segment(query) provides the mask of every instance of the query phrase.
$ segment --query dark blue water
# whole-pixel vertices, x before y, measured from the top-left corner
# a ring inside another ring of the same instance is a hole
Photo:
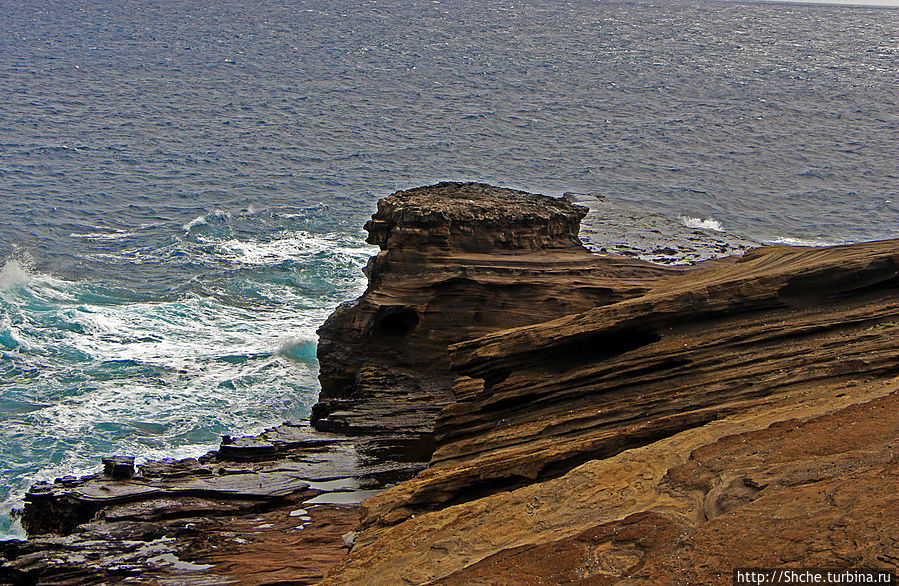
[[[361,267],[372,250],[362,242],[361,225],[380,197],[396,189],[443,180],[478,180],[556,195],[568,190],[603,193],[616,205],[681,217],[763,242],[849,242],[898,236],[899,9],[837,6],[687,2],[525,1],[337,2],[0,2],[0,451],[0,534],[16,532],[4,515],[31,481],[93,470],[100,455],[126,452],[141,458],[199,454],[215,445],[220,433],[244,433],[306,414],[317,393],[314,330],[337,304],[362,290]]]

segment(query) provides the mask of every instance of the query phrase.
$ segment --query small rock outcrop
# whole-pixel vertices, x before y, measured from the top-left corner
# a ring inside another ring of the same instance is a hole
[[[546,321],[643,294],[657,281],[679,271],[624,257],[593,255],[578,240],[579,223],[588,210],[566,200],[474,183],[444,183],[395,193],[379,201],[378,210],[367,224],[368,242],[381,248],[366,269],[368,288],[359,299],[341,305],[319,330],[320,398],[312,413],[313,426],[321,430],[360,433],[403,430],[427,435],[432,431],[437,414],[453,401],[453,380],[447,346],[503,329]]]
[[[71,476],[35,484],[26,495],[21,523],[30,536],[29,541],[0,541],[0,584],[222,584],[313,583],[321,579],[328,568],[345,557],[346,549],[340,537],[358,525],[358,502],[384,486],[407,478],[423,467],[414,451],[403,448],[403,437],[348,437],[313,431],[306,422],[286,423],[253,437],[225,438],[219,450],[196,459],[150,461],[134,466],[133,458],[121,456],[103,458],[104,472],[76,478]]]

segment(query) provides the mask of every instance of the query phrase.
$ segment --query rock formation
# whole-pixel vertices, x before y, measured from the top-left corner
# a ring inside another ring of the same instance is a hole
[[[35,485],[27,496],[22,523],[33,538],[28,543],[0,542],[0,581],[103,582],[119,576],[150,582],[193,579],[202,574],[206,583],[226,582],[236,575],[247,584],[276,578],[312,582],[345,552],[342,535],[358,524],[357,506],[313,504],[300,521],[290,516],[322,490],[359,494],[410,477],[430,458],[435,415],[452,400],[448,344],[509,327],[539,322],[644,293],[658,279],[680,272],[625,258],[593,255],[578,242],[578,225],[586,210],[567,201],[477,184],[442,184],[394,194],[382,201],[368,226],[371,241],[383,249],[368,265],[369,288],[360,300],[342,306],[321,329],[322,399],[312,415],[318,429],[352,433],[352,438],[289,423],[252,438],[225,438],[219,450],[197,460],[151,462],[132,469],[132,458],[106,458],[105,473]],[[270,553],[287,543],[308,553],[306,557]]]
[[[825,248],[766,247],[734,258],[674,269],[586,250],[576,236],[584,210],[571,202],[476,184],[445,184],[394,193],[382,201],[366,229],[381,251],[368,265],[369,288],[359,300],[341,306],[320,330],[322,397],[313,414],[314,426],[286,424],[253,438],[225,439],[219,451],[197,460],[148,463],[134,472],[127,457],[107,459],[107,473],[35,486],[29,494],[23,523],[37,539],[0,543],[0,583],[228,583],[429,584],[731,584],[735,567],[807,567],[899,569],[899,460],[899,240]],[[328,498],[328,492],[369,498],[360,507]]]
[[[198,459],[152,461],[133,468],[131,458],[106,459],[104,472],[79,478],[67,477],[34,485],[27,495],[22,521],[31,538],[26,542],[0,540],[0,584],[106,584],[110,583],[175,584],[261,584],[282,581],[299,584],[314,583],[346,553],[342,537],[358,525],[358,501],[390,483],[405,479],[422,467],[416,455],[403,449],[403,437],[347,437],[313,431],[307,424],[284,424],[253,437],[224,439],[221,448]]]
[[[445,183],[395,193],[379,201],[378,210],[364,228],[369,232],[368,242],[381,248],[365,270],[370,284],[360,299],[341,305],[319,330],[320,399],[311,416],[316,429],[354,433],[375,433],[383,430],[431,433],[437,413],[453,401],[448,345],[502,329],[541,322],[643,294],[657,280],[679,271],[622,257],[593,255],[578,240],[579,223],[588,210],[562,199],[473,183]]]
[[[660,281],[644,295],[551,321],[492,334],[451,347],[453,366],[461,376],[454,404],[440,413],[431,465],[415,478],[370,498],[363,506],[363,531],[349,560],[331,575],[331,583],[351,583],[362,576],[376,583],[388,576],[414,583],[552,583],[590,579],[592,583],[731,583],[733,568],[792,565],[897,569],[899,534],[895,443],[899,428],[899,240],[818,249],[775,247],[754,250],[735,263],[712,266]]]

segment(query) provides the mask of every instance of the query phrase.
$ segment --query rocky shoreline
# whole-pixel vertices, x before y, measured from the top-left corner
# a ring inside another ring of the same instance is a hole
[[[30,540],[0,542],[0,584],[143,583],[151,584],[456,583],[729,584],[734,567],[864,567],[898,571],[899,469],[894,451],[899,429],[899,240],[823,248],[763,247],[742,255],[678,266],[675,251],[656,247],[642,255],[609,254],[593,228],[586,248],[578,237],[588,195],[557,199],[478,184],[445,183],[396,193],[382,200],[366,229],[381,251],[365,269],[370,285],[360,299],[342,305],[319,330],[322,393],[309,421],[285,424],[252,438],[224,438],[220,449],[196,460],[151,462],[134,470],[127,459],[109,462],[105,473],[35,485],[28,493],[22,520]],[[707,238],[689,261],[750,248]]]

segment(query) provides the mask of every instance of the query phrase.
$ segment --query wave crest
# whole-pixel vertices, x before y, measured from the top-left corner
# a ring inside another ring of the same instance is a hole
[[[299,362],[313,362],[317,360],[317,340],[307,337],[291,336],[281,340],[278,346],[277,355]]]
[[[720,232],[724,232],[724,229],[719,221],[712,218],[707,218],[705,219],[698,217],[679,216],[681,220],[686,227]]]
[[[7,261],[0,271],[0,290],[6,290],[14,288],[27,286],[31,281],[33,276],[27,264],[16,259],[12,259]]]

